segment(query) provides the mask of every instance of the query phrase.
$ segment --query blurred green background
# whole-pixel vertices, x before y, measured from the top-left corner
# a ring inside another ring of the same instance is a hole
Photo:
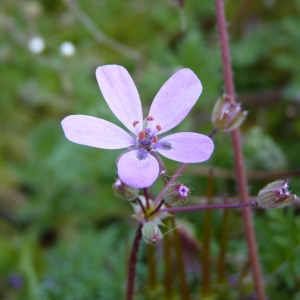
[[[73,144],[66,140],[60,125],[61,119],[70,114],[86,114],[99,117],[118,123],[103,99],[98,87],[94,73],[97,66],[113,63],[122,65],[128,69],[138,88],[146,114],[153,98],[160,87],[177,69],[189,67],[199,76],[204,88],[201,97],[189,116],[176,130],[189,130],[209,134],[213,128],[210,122],[210,115],[215,101],[223,92],[223,84],[220,54],[213,0],[184,0],[182,9],[176,0],[100,0],[61,0],[21,1],[2,0],[0,12],[0,255],[0,299],[108,299],[123,299],[126,277],[126,263],[136,225],[131,216],[133,208],[126,202],[114,197],[111,186],[116,177],[115,160],[121,152],[95,149]],[[245,161],[249,177],[249,191],[254,197],[262,186],[274,179],[291,178],[290,185],[295,193],[300,193],[299,167],[300,109],[300,1],[252,0],[231,0],[226,3],[233,66],[238,99],[249,112],[248,118],[242,127]],[[254,215],[260,256],[268,296],[272,299],[299,299],[300,273],[300,231],[299,208],[295,205],[284,210],[256,211]],[[236,196],[230,140],[226,134],[218,133],[214,139],[216,148],[212,158],[204,164],[189,166],[182,177],[192,188],[193,197],[206,195],[208,167],[214,167],[214,195]],[[228,286],[221,291],[215,288],[214,294],[217,299],[242,299],[253,292],[239,210],[230,214],[227,264]],[[138,270],[138,299],[152,299],[146,288],[147,269],[145,263],[145,245],[142,245]],[[200,245],[203,233],[203,212],[180,215],[194,230]],[[221,227],[221,212],[213,212],[212,228],[213,234],[212,258],[217,256]],[[196,296],[201,282],[201,272],[191,271],[189,281]],[[61,47],[67,40],[74,45],[73,53],[63,53]],[[165,160],[170,176],[180,164]],[[158,192],[162,182],[158,182],[150,191],[153,196]]]

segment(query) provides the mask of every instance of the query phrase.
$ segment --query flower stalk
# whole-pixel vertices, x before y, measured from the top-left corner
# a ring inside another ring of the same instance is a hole
[[[203,210],[222,209],[245,208],[243,207],[257,207],[257,201],[253,201],[244,203],[224,204],[207,205],[201,206],[191,206],[179,207],[165,208],[158,210],[161,212],[169,212],[167,213],[176,212],[196,211]]]
[[[190,295],[188,286],[187,282],[185,266],[184,258],[183,254],[182,245],[180,238],[179,232],[176,226],[175,218],[173,217],[174,218],[170,218],[170,220],[172,228],[175,228],[173,232],[174,243],[175,245],[176,260],[178,269],[178,273],[180,284],[181,298],[186,300],[190,300]]]
[[[216,12],[222,59],[223,67],[223,75],[225,83],[225,92],[235,100],[235,92],[229,47],[228,37],[226,23],[226,19],[224,5],[224,0],[215,0]],[[260,267],[256,244],[256,240],[250,208],[245,207],[242,211],[242,215],[244,223],[245,233],[249,251],[249,255],[256,292],[259,300],[265,300],[265,295],[262,275]],[[239,195],[242,203],[247,203],[248,199],[247,181],[242,152],[240,133],[238,127],[231,132],[232,144],[234,153],[235,169],[238,187]]]
[[[128,265],[127,282],[126,300],[131,300],[133,299],[134,289],[135,275],[136,271],[137,257],[141,239],[142,237],[142,223],[139,223],[134,240],[130,256]]]
[[[223,210],[222,213],[222,224],[221,229],[222,227],[220,242],[220,246],[218,262],[218,280],[220,284],[224,284],[226,277],[226,270],[225,259],[227,246],[228,236],[228,231],[229,215],[229,211],[227,210]],[[225,198],[225,202],[226,204],[226,200]]]
[[[202,271],[202,289],[201,293],[204,298],[209,296],[211,292],[210,271],[211,271],[210,266],[210,247],[212,231],[212,211],[210,210],[206,210],[204,214],[204,227],[205,229],[203,233],[203,250],[201,263]],[[207,202],[210,206],[212,197],[213,191],[213,177],[212,168],[209,173],[207,193],[207,198],[208,200]]]

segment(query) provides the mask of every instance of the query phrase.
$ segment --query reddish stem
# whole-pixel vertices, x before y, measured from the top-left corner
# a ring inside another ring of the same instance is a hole
[[[177,212],[192,211],[205,210],[218,209],[222,209],[241,208],[251,206],[251,207],[255,207],[257,206],[257,202],[256,201],[252,201],[252,202],[241,203],[229,204],[218,204],[214,205],[194,206],[190,206],[178,207],[166,208],[160,209],[160,212]]]
[[[215,0],[216,10],[220,43],[223,66],[223,73],[225,84],[225,92],[235,99],[235,92],[229,47],[224,4],[224,0]],[[245,231],[249,252],[250,261],[252,269],[254,281],[258,299],[261,300],[265,299],[265,296],[262,276],[260,268],[258,255],[257,251],[255,234],[252,220],[250,208],[243,208],[242,213]],[[233,149],[234,152],[235,168],[239,194],[242,202],[244,203],[248,202],[247,180],[245,171],[241,146],[240,132],[239,129],[235,129],[231,134]]]
[[[142,239],[142,230],[141,232],[142,227],[142,223],[140,223],[137,229],[132,248],[128,265],[127,281],[127,285],[126,300],[131,300],[133,299],[134,289],[134,284],[136,269],[137,258],[141,237]]]
[[[150,205],[149,201],[149,197],[147,188],[144,188],[143,190],[146,202],[146,208],[149,209]]]

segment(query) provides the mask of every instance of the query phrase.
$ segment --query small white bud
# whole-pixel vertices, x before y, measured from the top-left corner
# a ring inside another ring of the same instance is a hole
[[[60,51],[61,55],[66,57],[70,57],[74,55],[76,50],[74,44],[68,41],[63,42],[60,46]]]
[[[40,37],[36,37],[38,36],[31,38],[28,43],[28,47],[31,52],[35,54],[39,54],[43,52],[45,48],[45,44],[43,39]]]
[[[151,222],[148,222],[144,224],[142,228],[142,236],[145,242],[153,245],[157,243],[161,240],[163,236],[159,228],[155,223]]]

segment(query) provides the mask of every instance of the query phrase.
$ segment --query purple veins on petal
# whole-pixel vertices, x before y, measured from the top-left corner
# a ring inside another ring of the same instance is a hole
[[[124,67],[116,65],[106,65],[97,68],[96,73],[96,77],[100,88],[104,98],[112,111],[119,120],[132,132],[136,135],[136,129],[134,124],[142,124],[143,119],[141,103],[139,95],[136,87],[131,77],[128,72]]]
[[[169,135],[159,140],[155,146],[155,151],[168,158],[178,162],[187,163],[197,163],[205,161],[210,158],[213,151],[214,147],[213,141],[208,137],[204,135],[196,133],[188,132],[182,132]],[[171,145],[171,148],[164,146],[166,145]]]
[[[135,144],[134,139],[125,131],[123,129],[112,123],[95,117],[83,115],[70,115],[63,119],[61,123],[66,137],[69,140],[75,143],[98,148],[109,149],[120,149],[129,147]]]
[[[199,97],[202,91],[202,84],[196,75],[189,69],[182,69],[174,74],[162,87],[156,95],[150,108],[149,116],[153,116],[156,123],[160,125],[161,129],[158,134],[161,134],[175,127],[184,119],[195,104]]]
[[[161,143],[159,144],[162,150],[171,150],[172,148],[172,143],[168,141],[161,141],[163,142],[159,142]]]
[[[125,183],[136,188],[145,188],[151,186],[154,182],[158,176],[159,172],[159,166],[157,160],[150,154],[143,150],[134,150],[124,153],[119,159],[117,165],[119,178]]]

